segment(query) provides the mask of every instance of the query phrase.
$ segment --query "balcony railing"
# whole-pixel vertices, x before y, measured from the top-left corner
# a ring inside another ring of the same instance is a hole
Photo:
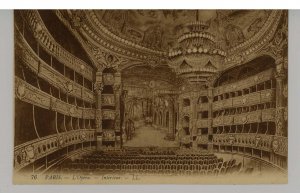
[[[89,65],[66,50],[60,45],[59,45],[51,35],[44,24],[37,10],[27,10],[26,12],[22,12],[23,17],[27,19],[26,20],[28,24],[31,28],[37,40],[43,48],[49,52],[49,54],[53,55],[56,59],[62,63],[75,71],[80,74],[87,79],[91,81],[93,80],[93,70]]]
[[[115,110],[106,109],[102,109],[102,120],[114,120],[115,118]]]
[[[200,103],[198,104],[197,105],[197,110],[200,111],[207,111],[209,107],[209,103]]]
[[[84,108],[75,106],[65,102],[59,99],[55,98],[49,94],[31,85],[25,81],[17,77],[15,77],[15,96],[17,97],[21,100],[28,103],[38,106],[42,108],[49,109],[59,112],[62,114],[78,118],[89,119],[94,119],[95,117],[95,111],[92,109]]]
[[[49,65],[45,63],[42,59],[40,59],[28,44],[21,34],[17,34],[18,41],[17,42],[18,57],[34,72],[40,77],[56,87],[61,89],[62,91],[67,93],[72,96],[79,98],[88,102],[93,103],[95,102],[95,100],[93,92],[88,89],[69,79],[54,69]]]
[[[115,98],[114,94],[102,94],[102,105],[105,106],[114,106],[115,104]]]
[[[35,161],[52,153],[64,147],[80,143],[94,141],[94,134],[95,130],[74,130],[63,133],[52,135],[30,141],[15,147],[14,150],[14,167],[16,171]]]
[[[274,108],[269,108],[271,109],[266,109],[253,111],[251,112],[233,115],[223,116],[217,117],[213,119],[213,126],[219,126],[237,124],[244,124],[248,123],[265,122],[270,121],[274,122],[275,120],[275,113],[276,109]]]
[[[231,98],[218,101],[214,102],[213,105],[213,110],[226,109],[226,108],[239,107],[247,106],[264,103],[274,101],[275,95],[275,89],[266,89],[268,90],[264,90],[248,94],[241,96]]]
[[[196,138],[197,143],[200,144],[207,144],[208,142],[208,135],[198,135]]]
[[[288,141],[287,137],[269,135],[252,133],[243,133],[235,134],[237,133],[229,134],[217,134],[213,135],[213,141],[214,145],[218,145],[235,146],[247,147],[275,153],[283,156],[287,156],[288,150]]]
[[[200,128],[204,128],[205,127],[206,128],[210,125],[211,121],[212,120],[206,119],[197,119],[196,124],[197,127]]]

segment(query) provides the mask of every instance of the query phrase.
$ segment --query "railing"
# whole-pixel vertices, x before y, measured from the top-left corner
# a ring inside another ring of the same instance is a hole
[[[17,146],[14,149],[14,166],[15,172],[22,168],[29,164],[58,150],[65,147],[76,144],[85,142],[94,141],[94,136],[95,130],[75,130],[53,135],[33,140]]]
[[[102,94],[102,105],[104,106],[108,106],[106,105],[110,106],[114,106],[115,104],[115,98],[114,94]]]
[[[114,120],[115,118],[115,113],[116,115],[115,110],[106,109],[102,109],[102,120]]]
[[[251,112],[233,115],[223,116],[218,117],[213,119],[213,126],[233,125],[234,124],[243,124],[250,123],[265,122],[270,121],[274,122],[275,120],[275,113],[276,109],[274,108],[269,108],[271,109],[266,109],[253,111]]]
[[[80,74],[87,79],[91,81],[93,81],[93,70],[90,66],[80,59],[70,53],[66,50],[60,45],[59,45],[51,35],[44,24],[40,16],[36,10],[29,10],[22,12],[23,17],[25,17],[28,24],[31,28],[35,37],[42,47],[51,55],[52,55],[59,61],[75,71]]]
[[[24,38],[21,34],[17,33],[16,38],[17,36],[17,45],[16,47],[18,55],[17,57],[21,58],[22,61],[34,72],[40,77],[42,78],[51,84],[72,96],[76,97],[88,102],[92,103],[96,102],[95,101],[94,93],[88,89],[69,79],[57,71],[47,64],[41,59],[36,54],[28,44]]]
[[[275,89],[266,89],[268,90],[264,90],[255,92],[241,96],[235,97],[214,102],[212,108],[214,109],[212,110],[227,109],[225,108],[239,107],[248,106],[258,104],[275,101],[274,100],[275,96]]]
[[[196,124],[196,125],[198,128],[203,127],[201,128],[205,127],[205,128],[209,126],[211,122],[211,120],[207,119],[197,119]]]
[[[196,138],[197,143],[200,144],[207,144],[208,142],[208,135],[198,135]]]
[[[244,79],[237,82],[228,84],[214,88],[213,92],[215,96],[218,95],[225,93],[233,92],[239,90],[241,90],[245,88],[250,88],[250,87],[258,84],[269,80],[272,79],[273,74],[273,70],[272,69],[268,69],[268,70],[261,72],[255,75]]]
[[[278,136],[261,134],[253,133],[241,133],[237,134],[235,133],[229,134],[231,133],[227,134],[214,134],[213,137],[213,144],[216,145],[237,146],[243,147],[247,147],[275,153],[283,156],[287,156],[288,150],[288,141],[287,137]]]
[[[196,107],[199,112],[199,110],[203,111],[207,111],[208,109],[209,103],[201,103],[196,105],[198,106]]]
[[[38,106],[42,108],[50,109],[58,112],[62,114],[67,115],[78,118],[89,119],[94,119],[95,117],[95,113],[94,109],[90,109],[86,108],[78,107],[74,105],[69,104],[59,99],[55,98],[49,94],[31,85],[25,81],[17,77],[15,77],[15,96],[16,96],[21,100],[28,103]]]

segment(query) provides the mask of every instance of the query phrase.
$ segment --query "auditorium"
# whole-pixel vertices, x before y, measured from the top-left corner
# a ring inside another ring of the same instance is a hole
[[[14,10],[14,17],[14,85],[14,95],[15,99],[13,166],[16,179],[28,175],[35,178],[42,175],[52,178],[62,179],[72,176],[78,180],[90,183],[139,183],[138,179],[143,183],[217,183],[231,179],[230,183],[237,183],[243,179],[250,179],[246,182],[281,183],[287,181],[288,161],[288,12],[284,10]],[[133,176],[130,182],[126,176]]]

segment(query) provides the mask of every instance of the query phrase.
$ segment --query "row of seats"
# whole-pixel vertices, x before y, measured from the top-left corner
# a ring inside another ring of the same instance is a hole
[[[197,154],[177,155],[176,154],[167,156],[165,155],[147,155],[139,154],[113,153],[95,152],[76,159],[67,159],[61,166],[61,171],[66,172],[96,173],[115,172],[119,172],[124,173],[128,172],[155,173],[186,173],[209,174],[213,174],[217,175],[241,171],[241,163],[237,164],[235,159],[224,162],[222,158],[218,158],[212,154],[202,154],[204,155]]]

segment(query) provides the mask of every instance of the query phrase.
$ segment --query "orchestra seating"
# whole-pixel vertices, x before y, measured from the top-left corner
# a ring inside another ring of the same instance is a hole
[[[236,173],[240,172],[242,169],[242,163],[236,163],[235,158],[224,162],[222,158],[218,158],[212,154],[177,154],[174,152],[169,151],[169,154],[162,154],[162,152],[157,152],[155,155],[153,151],[151,154],[145,152],[140,154],[132,152],[115,152],[117,153],[109,152],[94,152],[88,155],[81,156],[80,158],[70,159],[66,160],[60,167],[61,172],[66,173],[96,174],[111,172],[121,173],[136,172],[146,174],[189,174],[212,175],[222,175]]]

